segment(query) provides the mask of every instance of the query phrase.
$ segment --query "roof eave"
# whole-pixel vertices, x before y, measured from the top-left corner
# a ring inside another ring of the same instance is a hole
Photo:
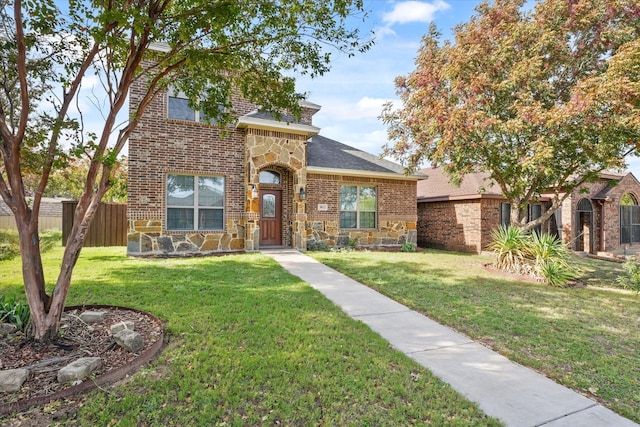
[[[305,136],[309,137],[319,134],[320,128],[310,125],[295,123],[289,123],[244,116],[240,116],[236,124],[236,128],[241,128],[245,129],[250,128],[266,130],[271,130],[305,135]]]
[[[388,179],[412,181],[417,181],[425,178],[417,175],[405,175],[394,172],[384,172],[372,171],[349,169],[329,168],[313,166],[307,166],[307,173],[312,173],[326,175],[338,175],[358,177],[384,178]]]

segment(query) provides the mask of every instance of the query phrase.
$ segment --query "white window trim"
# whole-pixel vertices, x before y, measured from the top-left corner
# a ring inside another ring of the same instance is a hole
[[[340,184],[340,187],[356,187],[356,210],[347,210],[339,209],[339,213],[345,212],[356,213],[356,227],[352,228],[340,227],[340,217],[339,220],[339,229],[346,230],[374,230],[378,229],[378,192],[379,188],[375,185],[369,185],[347,184]],[[375,209],[371,211],[359,209],[360,188],[365,187],[375,188],[376,192]],[[375,225],[371,228],[367,227],[367,228],[360,227],[360,216],[361,212],[370,213],[374,212],[374,219]],[[341,206],[341,200],[339,200],[340,208]]]
[[[193,231],[197,232],[204,231],[224,231],[226,222],[226,197],[227,193],[226,184],[226,177],[222,175],[213,175],[178,173],[167,173],[165,177],[165,230],[171,232],[178,232]],[[194,178],[194,205],[169,205],[168,196],[169,198],[169,193],[167,189],[167,181],[169,175],[182,176],[189,176]],[[222,207],[200,206],[198,204],[199,197],[198,196],[199,192],[198,177],[215,177],[223,179],[223,196]],[[193,229],[175,229],[169,228],[168,219],[168,209],[192,209],[194,214],[194,225]],[[207,229],[199,228],[199,219],[198,212],[200,209],[205,210],[222,210],[222,228],[215,228]]]

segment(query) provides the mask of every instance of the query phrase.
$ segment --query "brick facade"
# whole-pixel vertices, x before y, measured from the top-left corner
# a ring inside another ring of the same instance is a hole
[[[317,174],[309,173],[307,177],[307,186],[308,190],[306,234],[308,244],[323,243],[330,247],[336,246],[343,247],[353,244],[363,247],[369,247],[393,245],[401,245],[406,242],[417,244],[417,209],[415,199],[417,182],[413,181]],[[340,200],[340,189],[341,185],[360,185],[377,186],[377,227],[373,229],[340,229],[339,224]]]
[[[216,125],[167,119],[168,99],[166,94],[159,94],[147,109],[129,142],[128,254],[132,255],[153,256],[185,255],[237,251],[254,251],[259,249],[260,212],[258,200],[252,197],[253,186],[257,190],[273,187],[259,182],[259,173],[264,170],[277,171],[282,179],[278,188],[282,190],[282,245],[305,250],[309,239],[316,239],[318,230],[329,233],[331,237],[325,240],[333,246],[346,236],[358,239],[359,245],[400,244],[406,241],[416,242],[416,181],[402,179],[352,178],[341,176],[306,175],[306,135],[302,132],[273,129],[229,126],[224,132]],[[224,225],[222,230],[182,232],[166,230],[167,174],[209,175],[225,177]],[[339,231],[339,182],[366,182],[378,185],[378,227],[374,230],[354,230],[346,232]],[[235,111],[241,116],[254,111],[256,106],[236,97],[233,101]],[[138,82],[130,91],[130,104],[133,109],[142,98],[145,82]],[[312,116],[317,110],[312,105],[303,109],[302,122],[310,125]],[[329,205],[330,209],[320,212],[316,208],[319,203]],[[300,188],[305,188],[307,200],[300,200]]]
[[[479,253],[483,251],[491,240],[491,230],[500,224],[500,203],[505,200],[499,199],[477,197],[473,199],[435,202],[418,204],[418,244],[423,247],[427,247],[441,249],[472,253]]]
[[[556,217],[544,224],[542,230],[548,233],[556,233],[558,228],[563,241],[572,250],[595,253],[602,252],[619,252],[625,248],[640,247],[640,243],[622,245],[620,237],[620,200],[626,194],[631,194],[636,201],[640,201],[640,184],[631,173],[623,177],[611,180],[606,178],[594,183],[588,183],[575,190],[564,202]],[[417,240],[419,246],[473,253],[481,253],[491,241],[491,231],[500,224],[500,204],[507,201],[493,196],[488,197],[478,195],[461,198],[457,200],[444,200],[418,203],[418,217]],[[592,211],[578,211],[578,205],[582,199],[587,199]],[[543,202],[543,212],[548,202]],[[560,218],[560,224],[553,223]]]

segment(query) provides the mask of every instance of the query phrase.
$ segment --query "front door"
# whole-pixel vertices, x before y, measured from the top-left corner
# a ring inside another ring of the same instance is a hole
[[[282,245],[282,190],[260,190],[260,245]]]

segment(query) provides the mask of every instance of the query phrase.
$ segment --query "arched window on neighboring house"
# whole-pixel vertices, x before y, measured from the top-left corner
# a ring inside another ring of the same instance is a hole
[[[620,243],[623,244],[636,243],[640,242],[640,207],[635,196],[629,193],[625,193],[621,199],[620,204]]]

